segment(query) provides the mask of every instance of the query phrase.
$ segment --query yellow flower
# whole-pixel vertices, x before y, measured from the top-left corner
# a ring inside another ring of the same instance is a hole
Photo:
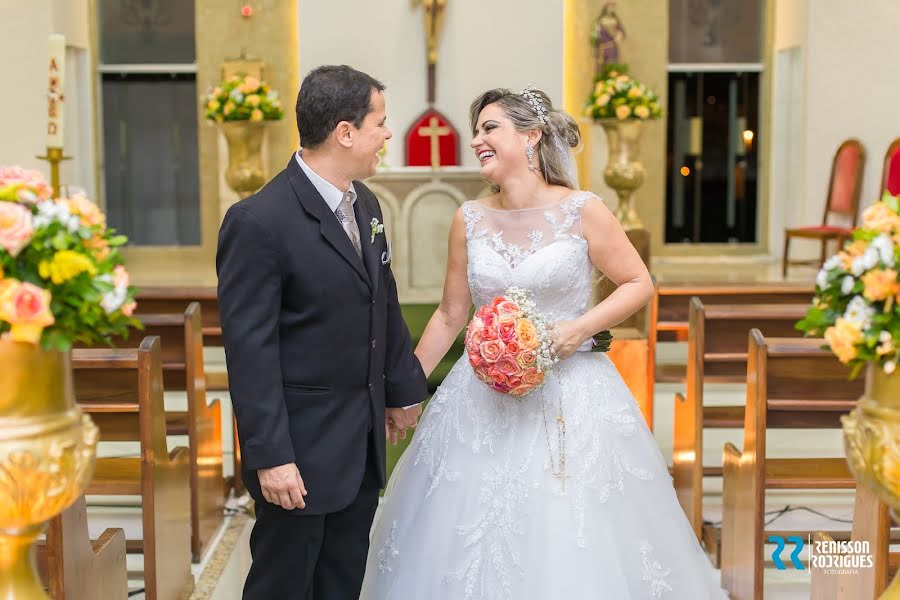
[[[262,121],[264,117],[263,113],[259,108],[255,109],[251,112],[250,121]]]
[[[599,96],[599,95],[603,94],[605,90],[605,86],[604,82],[600,81],[601,82],[597,82],[594,89],[594,93]]]
[[[258,94],[252,94],[245,97],[245,101],[249,106],[256,107],[260,104],[261,99]]]
[[[524,319],[520,319],[516,324],[516,336],[521,346],[526,349],[534,349],[538,347],[540,340],[537,331],[532,323],[528,320]]]
[[[631,87],[627,93],[627,97],[632,99],[639,98],[643,95],[640,89],[636,87]]]
[[[96,268],[92,261],[86,256],[77,252],[69,250],[64,250],[56,253],[51,261],[42,261],[39,265],[39,274],[42,278],[51,280],[54,284],[59,285],[83,273],[87,273],[92,276],[96,275]]]
[[[596,105],[600,107],[607,105],[610,100],[610,96],[606,94],[603,94],[598,97],[596,101]]]
[[[207,109],[210,110],[214,111],[219,109],[220,105],[220,103],[216,100],[210,100],[207,105]]]
[[[884,270],[873,270],[860,277],[864,285],[864,290],[863,294],[865,298],[871,301],[876,301],[883,300],[894,297],[900,290],[897,279],[897,272],[892,269],[886,269]]]
[[[223,114],[227,116],[228,115],[237,107],[233,101],[228,101],[224,106],[223,110]]]
[[[838,318],[834,326],[827,329],[824,336],[831,349],[840,361],[845,364],[856,357],[858,352],[856,345],[862,341],[863,337],[861,329],[861,324],[843,319],[844,318]]]
[[[642,105],[635,108],[634,111],[635,116],[641,119],[647,119],[650,115],[650,111],[648,107]]]
[[[616,108],[615,112],[618,119],[623,120],[627,118],[631,115],[631,110],[629,106],[625,105],[621,105]]]

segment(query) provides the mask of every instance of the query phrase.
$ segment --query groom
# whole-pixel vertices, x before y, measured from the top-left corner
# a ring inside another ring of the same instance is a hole
[[[411,349],[410,335],[401,315],[380,206],[374,194],[358,180],[374,175],[380,149],[391,134],[385,125],[384,86],[370,76],[346,66],[321,66],[310,73],[301,84],[296,109],[301,149],[261,191],[229,208],[220,231],[217,256],[218,294],[231,395],[238,426],[245,480],[256,505],[257,519],[249,542],[253,561],[244,588],[244,600],[357,600],[361,586],[368,549],[368,536],[385,475],[385,439],[414,425],[427,392],[425,376]]]

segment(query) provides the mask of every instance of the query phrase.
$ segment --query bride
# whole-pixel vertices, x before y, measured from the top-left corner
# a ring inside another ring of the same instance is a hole
[[[594,194],[576,190],[571,151],[579,142],[578,126],[569,115],[553,107],[544,92],[528,89],[519,94],[497,88],[481,95],[471,106],[472,147],[496,193],[485,199],[465,203],[456,214],[450,229],[448,265],[441,304],[430,320],[415,353],[429,375],[466,325],[472,304],[482,306],[514,286],[527,291],[541,316],[550,322],[554,349],[559,360],[541,387],[520,401],[495,391],[477,379],[464,353],[429,402],[414,438],[393,473],[373,529],[361,599],[522,600],[553,599],[726,598],[677,501],[664,460],[631,395],[606,354],[589,352],[594,334],[615,325],[649,302],[653,287],[645,265],[610,212]],[[593,267],[618,285],[617,290],[591,309],[590,304]]]

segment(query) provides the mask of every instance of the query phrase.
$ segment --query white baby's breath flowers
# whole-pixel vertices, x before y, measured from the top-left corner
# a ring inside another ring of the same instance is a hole
[[[35,229],[43,228],[48,226],[54,222],[58,222],[65,226],[70,233],[76,232],[80,227],[80,220],[78,216],[70,213],[68,206],[64,203],[60,203],[53,200],[40,201],[37,206],[38,212],[33,218],[32,224]]]

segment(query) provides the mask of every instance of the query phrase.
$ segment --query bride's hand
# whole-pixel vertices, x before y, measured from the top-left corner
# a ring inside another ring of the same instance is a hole
[[[567,358],[576,352],[588,337],[580,329],[575,321],[570,320],[568,321],[558,321],[550,325],[549,327],[553,343],[553,347],[557,357],[561,360]]]

